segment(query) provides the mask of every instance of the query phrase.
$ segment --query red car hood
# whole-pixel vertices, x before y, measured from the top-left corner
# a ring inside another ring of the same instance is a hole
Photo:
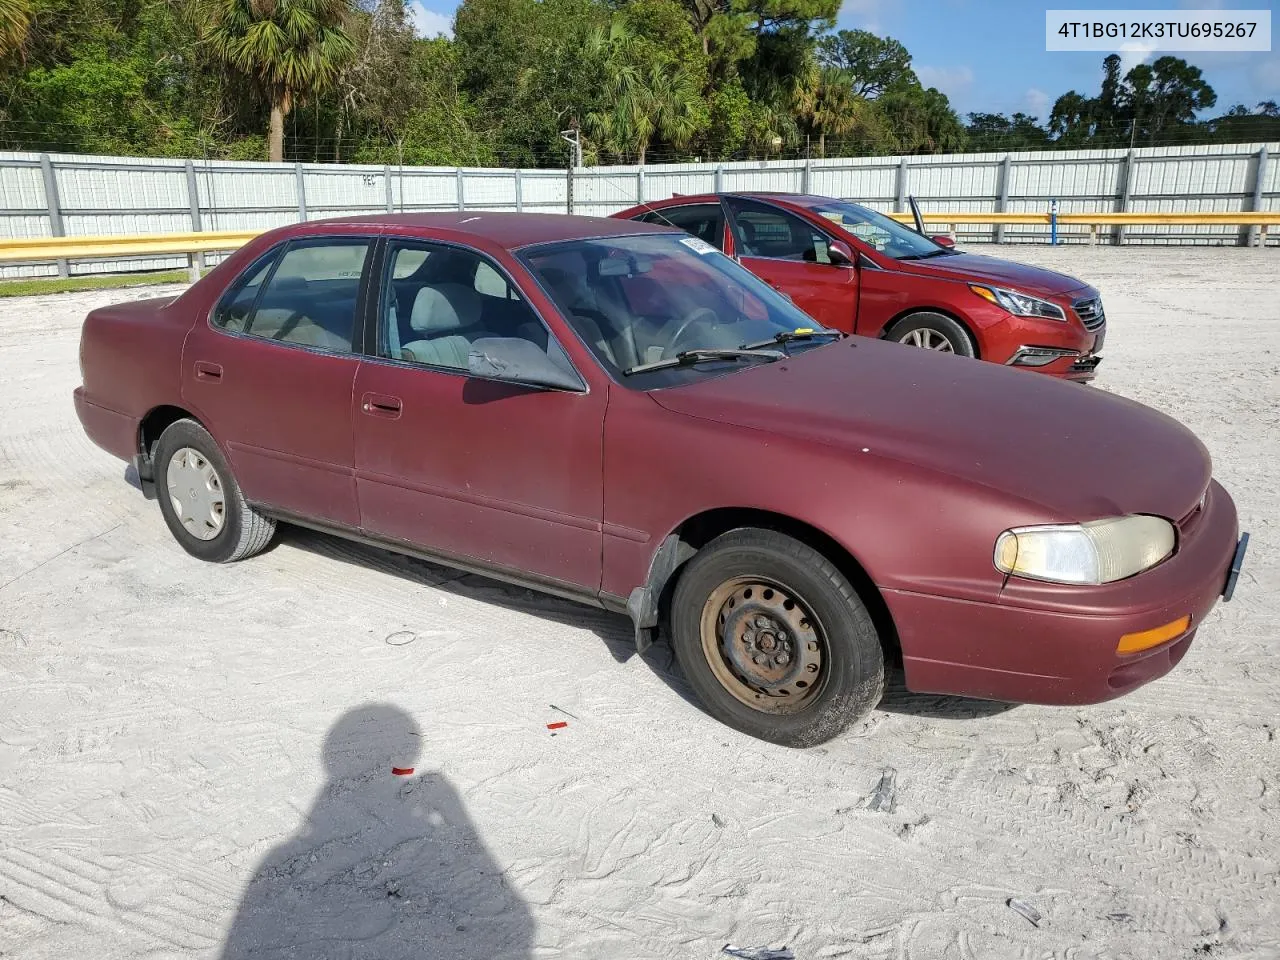
[[[1079,290],[1088,286],[1078,278],[1033,266],[976,254],[960,253],[954,255],[940,256],[918,261],[899,261],[900,268],[905,272],[968,282],[976,282],[1011,288],[1042,296],[1058,295]]]
[[[1211,460],[1198,438],[1178,422],[1154,410],[1103,391],[989,364],[871,339],[851,338],[827,346],[811,348],[786,361],[759,365],[737,373],[651,393],[653,400],[672,412],[849,449],[851,455],[892,458],[1001,491],[1044,510],[1047,521],[1082,521],[1132,513],[1148,513],[1179,521],[1194,508],[1210,481]]]

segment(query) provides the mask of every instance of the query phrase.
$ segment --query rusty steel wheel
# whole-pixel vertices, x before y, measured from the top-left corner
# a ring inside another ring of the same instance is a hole
[[[710,594],[703,609],[700,628],[703,652],[717,681],[740,702],[763,713],[786,714],[802,710],[810,700],[820,694],[825,679],[826,639],[816,617],[790,589],[778,583],[754,577],[737,577],[723,583]]]
[[[669,611],[672,646],[684,677],[710,715],[747,734],[784,746],[804,747],[828,741],[876,706],[882,690],[884,657],[878,633],[863,600],[842,571],[811,546],[776,530],[743,527],[730,530],[704,544],[679,572]]]

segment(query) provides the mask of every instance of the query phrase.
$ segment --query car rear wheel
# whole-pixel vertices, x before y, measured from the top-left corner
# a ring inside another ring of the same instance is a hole
[[[940,313],[920,312],[909,316],[896,323],[886,337],[902,344],[973,358],[976,354],[973,341],[963,326],[952,318]]]
[[[246,503],[228,465],[210,434],[194,420],[185,419],[174,422],[162,433],[154,448],[152,457],[159,504],[166,523],[174,537],[189,554],[211,562],[229,562],[246,558],[263,550],[273,537],[276,525],[273,519],[263,516]]]
[[[689,563],[677,583],[671,610],[672,641],[682,671],[710,715],[747,734],[784,746],[805,747],[828,741],[866,714],[878,703],[883,687],[883,653],[877,632],[864,604],[843,574],[823,555],[797,540],[774,531],[739,528],[708,543]]]

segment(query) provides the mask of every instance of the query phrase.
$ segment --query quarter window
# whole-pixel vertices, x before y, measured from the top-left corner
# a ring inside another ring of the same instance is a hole
[[[251,268],[251,275],[215,315],[214,324],[242,334],[298,345],[346,353],[352,351],[352,339],[362,275],[370,244],[364,239],[331,239],[291,244],[275,262]]]

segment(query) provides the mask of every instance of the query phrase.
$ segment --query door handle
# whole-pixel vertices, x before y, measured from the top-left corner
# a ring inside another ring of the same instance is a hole
[[[208,381],[217,382],[222,379],[223,371],[222,367],[217,364],[204,361],[196,361],[194,365],[194,371],[197,379]]]
[[[402,403],[401,398],[371,393],[365,393],[362,398],[361,410],[367,415],[391,419],[398,419],[402,412]]]

